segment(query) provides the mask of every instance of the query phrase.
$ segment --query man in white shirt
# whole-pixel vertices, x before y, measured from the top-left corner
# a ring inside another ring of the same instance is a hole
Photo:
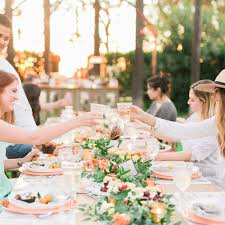
[[[12,73],[13,74],[17,77],[19,83],[18,96],[18,100],[15,105],[14,109],[15,117],[15,125],[22,127],[32,128],[36,129],[36,125],[34,121],[31,108],[24,92],[19,75],[13,67],[7,60],[3,58],[1,54],[3,50],[7,48],[11,34],[11,22],[4,14],[0,14],[0,70],[1,70]],[[9,158],[20,158],[25,156],[32,149],[32,145],[12,145],[7,148],[7,151],[6,156]]]

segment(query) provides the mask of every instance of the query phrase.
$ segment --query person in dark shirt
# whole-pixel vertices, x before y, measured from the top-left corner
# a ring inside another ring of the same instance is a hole
[[[170,78],[168,74],[164,74],[159,76],[159,75],[151,77],[148,81],[147,86],[147,93],[149,98],[153,101],[149,108],[147,112],[156,117],[172,121],[176,121],[177,113],[176,107],[175,107],[174,103],[170,100],[169,95],[171,84]]]

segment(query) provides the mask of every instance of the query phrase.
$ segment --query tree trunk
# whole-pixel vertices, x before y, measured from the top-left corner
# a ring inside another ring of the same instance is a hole
[[[44,39],[45,47],[44,51],[45,67],[45,71],[48,75],[51,71],[50,53],[50,5],[49,0],[43,0],[44,14]]]
[[[13,45],[13,31],[8,45],[7,52],[7,59],[14,68],[16,69],[15,64],[13,60],[14,60],[15,53]],[[5,14],[12,22],[12,6],[13,0],[6,0],[5,3]],[[10,29],[12,30],[12,25]]]
[[[134,62],[134,71],[132,79],[132,90],[133,104],[140,106],[138,107],[143,107],[143,90],[144,70],[144,63],[143,44],[143,33],[142,35],[141,31],[143,28],[143,20],[138,15],[137,10],[139,10],[142,14],[143,12],[143,8],[144,8],[143,4],[143,0],[136,0],[136,46]]]
[[[100,43],[99,26],[100,9],[100,4],[99,0],[95,0],[94,6],[95,14],[95,20],[94,37],[94,54],[95,56],[99,56],[100,54]],[[91,74],[96,75],[100,75],[100,65],[98,64],[94,64],[93,70],[92,70]]]
[[[95,0],[94,6],[95,12],[95,23],[94,38],[94,55],[99,55],[100,53],[99,48],[100,50],[100,40],[99,29],[99,25],[100,9],[100,5],[99,0]]]
[[[201,30],[201,0],[194,0],[194,6],[195,10],[194,14],[193,25],[192,44],[192,59],[191,76],[191,83],[198,81],[200,78],[200,48]]]

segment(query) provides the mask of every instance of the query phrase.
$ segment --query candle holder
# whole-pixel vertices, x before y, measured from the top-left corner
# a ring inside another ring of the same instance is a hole
[[[158,225],[159,223],[160,225],[160,221],[164,216],[166,212],[166,209],[164,205],[160,203],[154,203],[151,208],[152,208],[151,211],[152,217]]]

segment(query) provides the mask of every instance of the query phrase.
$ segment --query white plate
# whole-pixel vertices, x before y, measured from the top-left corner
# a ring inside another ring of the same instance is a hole
[[[15,199],[15,196],[18,194],[23,195],[27,192],[22,192],[22,191],[20,192],[12,193],[8,198],[10,202],[17,206],[25,208],[35,208],[42,209],[40,208],[48,209],[53,208],[59,206],[63,206],[68,198],[65,196],[54,196],[53,194],[53,201],[48,203],[47,205],[39,202],[37,197],[34,203],[29,203],[19,200]],[[42,196],[43,196],[50,193],[48,193],[46,192],[48,191],[44,192],[39,192],[41,195]],[[38,192],[32,192],[31,191],[32,195],[37,196],[37,194]]]
[[[34,161],[32,162],[27,162],[23,164],[23,168],[24,168],[29,171],[33,172],[37,172],[41,173],[46,172],[61,172],[63,171],[62,168],[49,168],[49,166],[54,162],[50,161]],[[41,166],[34,164],[36,163],[43,163],[44,165],[45,166]]]
[[[222,222],[225,222],[225,212],[224,197],[218,193],[216,194],[218,195],[210,194],[206,195],[208,196],[201,196],[203,195],[197,196],[196,195],[195,200],[193,200],[189,209],[192,213],[197,215],[203,218],[208,219],[214,220]],[[209,213],[203,211],[205,210],[197,209],[193,209],[193,205],[195,204],[199,204],[200,203],[206,205],[208,206],[206,207],[212,208],[217,211],[219,212],[215,213]]]
[[[176,170],[179,169],[178,163],[177,165],[172,163],[164,163],[158,164],[160,163],[155,163],[151,168],[152,172],[159,174],[165,175],[168,176],[173,176]],[[193,166],[192,171],[192,173],[197,173],[199,170],[199,168],[195,166]]]

